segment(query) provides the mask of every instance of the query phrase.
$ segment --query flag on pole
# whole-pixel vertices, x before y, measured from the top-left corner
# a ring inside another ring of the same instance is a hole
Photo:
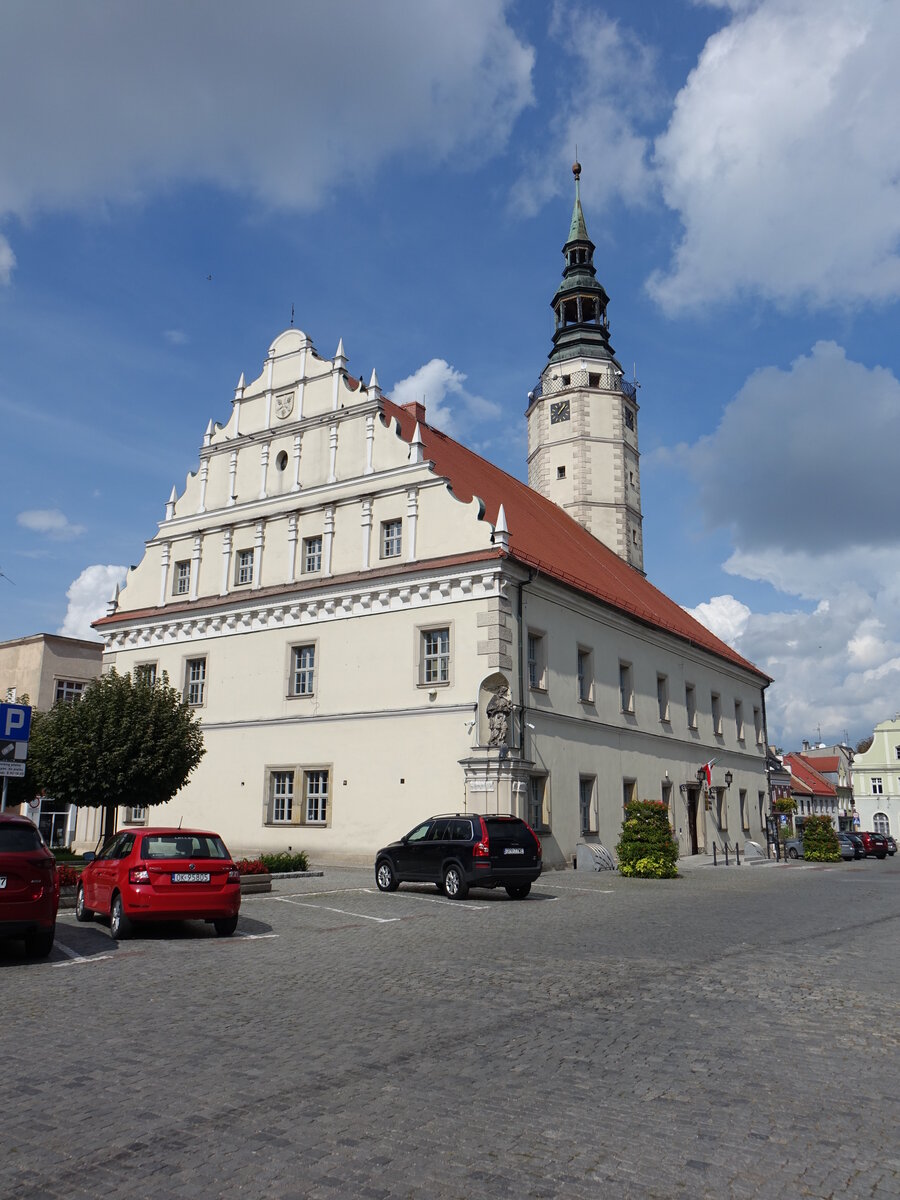
[[[699,769],[698,776],[705,775],[707,788],[711,788],[711,769],[718,759],[712,758]]]

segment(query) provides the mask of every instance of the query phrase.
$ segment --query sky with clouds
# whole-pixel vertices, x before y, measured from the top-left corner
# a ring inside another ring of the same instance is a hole
[[[791,749],[804,738],[855,742],[900,708],[900,543],[893,458],[900,440],[900,140],[900,6],[893,0],[385,0],[217,2],[9,0],[0,9],[0,107],[16,119],[0,122],[0,400],[4,476],[0,556],[0,639],[43,631],[85,636],[190,471],[209,420],[226,421],[238,375],[256,376],[269,344],[292,318],[330,358],[342,336],[352,373],[377,376],[395,400],[425,399],[429,421],[521,478],[525,476],[525,407],[551,345],[550,301],[558,283],[572,203],[571,163],[577,144],[585,212],[619,361],[639,383],[645,564],[649,578],[776,679],[766,697],[772,741]]]

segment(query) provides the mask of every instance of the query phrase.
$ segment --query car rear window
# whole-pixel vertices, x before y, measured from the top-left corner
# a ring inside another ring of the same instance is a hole
[[[215,835],[185,834],[164,834],[160,835],[148,835],[143,838],[141,857],[145,859],[226,859],[230,857],[222,839]]]
[[[515,842],[524,842],[528,835],[528,829],[524,822],[517,818],[497,818],[485,817],[489,838],[503,839]]]
[[[22,825],[5,824],[0,827],[0,853],[33,851],[42,848],[42,842],[37,829]]]

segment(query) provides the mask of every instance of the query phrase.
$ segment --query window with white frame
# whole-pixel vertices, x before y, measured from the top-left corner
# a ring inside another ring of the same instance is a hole
[[[689,683],[685,685],[685,702],[687,723],[687,727],[692,730],[696,730],[697,724],[696,690],[693,684]]]
[[[588,834],[596,832],[596,822],[594,818],[594,800],[596,777],[581,776],[579,780],[579,806],[581,835]]]
[[[741,822],[742,831],[750,831],[750,817],[748,803],[748,797],[746,789],[740,789],[739,794],[739,798]]]
[[[715,787],[716,811],[716,817],[719,828],[723,831],[727,831],[728,825],[728,813],[727,806],[726,789],[722,787]]]
[[[871,790],[873,795],[879,795],[883,794],[883,777],[871,777]]]
[[[126,823],[134,825],[139,824],[145,824],[147,819],[147,807],[137,806],[126,809]]]
[[[151,686],[155,684],[157,677],[157,664],[153,662],[137,664],[134,668],[133,675],[135,681],[144,683]]]
[[[544,813],[544,806],[546,782],[546,775],[531,775],[529,781],[527,823],[536,830],[546,829]]]
[[[587,703],[592,702],[594,693],[593,666],[593,653],[588,649],[578,646],[577,655],[577,695],[580,702]]]
[[[744,740],[743,703],[739,700],[735,700],[734,705],[735,726],[736,738],[739,742]]]
[[[754,706],[753,711],[755,742],[757,746],[762,745],[764,740],[761,709],[757,706]]]
[[[329,771],[325,769],[313,769],[304,772],[305,805],[305,824],[326,824],[328,819],[328,811]]]
[[[527,639],[528,674],[529,685],[532,689],[546,690],[546,638],[541,632],[529,631]]]
[[[174,566],[173,587],[173,594],[178,595],[188,595],[190,588],[190,577],[191,565],[190,560],[182,560],[176,562]]]
[[[621,709],[623,713],[634,713],[633,667],[630,663],[619,661],[619,680]]]
[[[886,813],[879,812],[874,814],[873,819],[873,832],[879,833],[885,836],[889,836],[890,830],[889,819]]]
[[[303,573],[314,573],[322,570],[322,535],[314,535],[303,540]]]
[[[253,548],[237,550],[235,569],[235,583],[238,585],[252,584],[253,580],[254,558],[254,552]]]
[[[315,644],[292,647],[291,695],[298,696],[307,696],[314,694],[315,682],[315,667],[316,649]]]
[[[381,558],[400,557],[402,546],[402,519],[392,519],[381,523]]]
[[[899,745],[895,747],[897,760],[900,760],[900,745]]]
[[[270,774],[270,818],[273,823],[291,823],[293,819],[293,806],[295,774],[292,770],[273,770]]]
[[[421,630],[420,671],[420,685],[431,686],[450,683],[450,627],[437,628]]]
[[[659,718],[660,722],[669,723],[669,690],[668,679],[667,675],[657,674],[657,694]]]
[[[71,703],[80,699],[87,685],[85,681],[57,680],[55,688],[55,702]]]
[[[719,693],[711,692],[711,699],[712,724],[714,736],[722,736],[722,717],[721,698]]]
[[[186,660],[185,677],[184,700],[190,706],[196,707],[204,705],[205,695],[206,673],[206,657]]]

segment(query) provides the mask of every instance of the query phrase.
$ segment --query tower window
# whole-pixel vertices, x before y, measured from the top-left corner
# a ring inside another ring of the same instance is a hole
[[[589,373],[588,380],[589,387],[598,388],[601,386],[601,377],[599,373]]]
[[[635,419],[634,412],[626,405],[624,408],[624,418],[626,427],[630,430],[634,431],[635,427]]]
[[[558,466],[557,469],[557,479],[561,480],[566,478],[566,466]]]

